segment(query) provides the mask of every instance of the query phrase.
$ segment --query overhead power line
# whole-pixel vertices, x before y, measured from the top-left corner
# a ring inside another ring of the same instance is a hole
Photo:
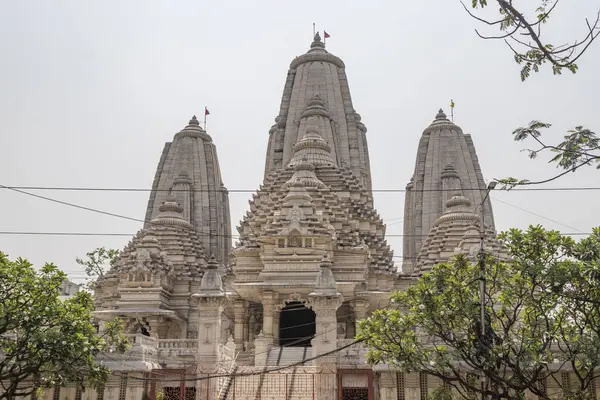
[[[15,236],[19,235],[44,236],[122,236],[131,237],[135,235],[135,233],[104,233],[82,232],[47,232],[25,231],[0,231],[0,235]],[[428,234],[415,235],[405,234],[386,234],[385,237],[427,237]],[[560,234],[564,236],[571,236],[590,235],[593,233],[587,232],[569,232]],[[231,235],[230,238],[239,238],[241,235]],[[556,221],[551,221],[559,224]]]
[[[491,199],[498,202],[509,206],[535,216],[562,226],[579,232],[580,233],[572,234],[563,234],[566,235],[574,235],[583,234],[588,235],[591,233],[583,233],[583,231],[550,218],[548,218],[537,213],[527,210],[523,208],[506,202],[498,199],[495,196]]]
[[[0,188],[11,190],[21,194],[64,205],[100,214],[133,221],[151,224],[155,224],[152,221],[136,218],[83,206],[76,204],[51,198],[0,184]],[[536,216],[550,221],[577,231],[577,233],[573,233],[563,234],[568,236],[575,235],[589,235],[589,233],[585,233],[578,229],[570,227],[557,221],[547,218],[522,208],[503,201],[498,201],[500,202]],[[128,234],[101,234],[83,232],[81,235],[68,235],[64,232],[55,232],[57,237],[58,235],[67,236],[124,236]],[[230,235],[208,234],[197,232],[199,236],[236,238],[240,235]],[[398,237],[409,236],[407,235],[391,235],[391,234],[386,237]],[[31,235],[40,234],[42,233],[22,233],[22,235]],[[414,236],[424,237],[428,235],[415,235]],[[393,258],[402,258],[402,256],[393,256]],[[11,233],[6,232],[7,235]]]
[[[190,190],[182,189],[159,189],[137,188],[105,188],[83,187],[61,187],[39,186],[6,186],[0,185],[0,188],[20,190],[36,190],[59,191],[88,191],[121,192],[190,192],[198,193],[209,192],[219,192],[226,191],[230,193],[256,193],[257,189],[194,189]],[[600,186],[598,187],[534,187],[526,189],[517,187],[509,190],[505,190],[497,189],[497,191],[508,191],[506,192],[521,191],[531,192],[536,191],[595,191],[600,190]],[[458,189],[447,189],[411,189],[411,192],[453,192]],[[388,189],[372,189],[371,192],[378,192],[382,193],[391,192],[406,192],[406,189],[392,188]],[[484,191],[487,189],[485,188],[461,188],[461,190],[468,191]],[[343,190],[329,189],[334,192]]]

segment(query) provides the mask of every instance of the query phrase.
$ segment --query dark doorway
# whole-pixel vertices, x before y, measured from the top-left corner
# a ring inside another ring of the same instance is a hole
[[[342,391],[342,400],[369,400],[368,392],[368,388],[343,388]]]
[[[290,302],[280,311],[279,334],[279,346],[286,346],[310,347],[310,342],[314,336],[316,331],[315,317],[315,313],[300,302]]]

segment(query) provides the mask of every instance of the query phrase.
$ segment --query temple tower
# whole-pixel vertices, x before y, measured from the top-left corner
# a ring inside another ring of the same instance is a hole
[[[160,212],[159,208],[168,196],[172,193],[183,208],[183,216],[193,227],[196,232],[202,239],[209,254],[214,254],[218,262],[227,265],[231,246],[231,232],[228,190],[223,186],[216,148],[211,138],[200,125],[195,115],[186,127],[174,136],[173,141],[165,144],[156,172],[146,214],[146,221],[152,220]],[[149,226],[147,221],[144,228]]]
[[[293,147],[302,137],[306,124],[316,125],[322,137],[331,147],[331,153],[338,165],[348,167],[366,189],[371,190],[371,176],[365,126],[361,121],[360,115],[354,110],[343,61],[325,50],[325,46],[317,32],[308,52],[294,59],[290,65],[281,102],[279,114],[275,119],[276,124],[270,128],[265,170],[265,177],[270,171],[285,168],[294,154]]]
[[[450,199],[458,193],[469,200],[476,215],[480,215],[480,208],[486,193],[486,187],[471,136],[463,133],[462,129],[449,120],[441,108],[433,121],[424,131],[420,139],[414,173],[406,187],[404,219],[403,266],[404,273],[411,274],[420,251],[427,236],[440,216],[446,211]],[[494,219],[489,195],[483,204],[484,224],[494,231]]]

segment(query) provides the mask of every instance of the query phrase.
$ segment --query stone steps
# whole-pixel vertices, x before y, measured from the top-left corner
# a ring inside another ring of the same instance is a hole
[[[308,347],[281,347],[272,347],[269,352],[266,365],[269,367],[284,366],[295,364],[312,356],[312,348]],[[308,362],[302,365],[312,365],[312,362]]]

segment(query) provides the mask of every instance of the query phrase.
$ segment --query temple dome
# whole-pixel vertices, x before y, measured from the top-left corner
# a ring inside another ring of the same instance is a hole
[[[161,205],[159,215],[150,222],[148,226],[139,232],[120,253],[115,268],[111,273],[117,274],[122,272],[129,264],[134,263],[141,248],[147,247],[149,243],[154,243],[158,253],[162,254],[168,262],[173,265],[173,270],[176,277],[194,280],[200,280],[206,265],[206,254],[202,240],[189,223],[182,218],[182,208],[176,201],[174,195],[168,195],[166,201]],[[179,258],[180,254],[184,259]]]
[[[455,192],[451,198],[446,201],[446,210],[435,222],[434,226],[430,231],[423,244],[414,264],[413,276],[419,276],[428,271],[436,264],[449,261],[454,255],[463,254],[474,256],[479,252],[481,235],[479,231],[480,216],[475,213],[471,201],[465,197],[459,192]],[[492,252],[500,257],[504,256],[506,252],[495,238],[495,230],[489,226],[484,227],[484,249]]]
[[[308,125],[302,139],[293,146],[294,154],[288,166],[293,167],[304,162],[310,163],[316,167],[319,166],[334,166],[336,164],[331,155],[331,148],[327,142],[319,135],[319,128],[315,125]]]

